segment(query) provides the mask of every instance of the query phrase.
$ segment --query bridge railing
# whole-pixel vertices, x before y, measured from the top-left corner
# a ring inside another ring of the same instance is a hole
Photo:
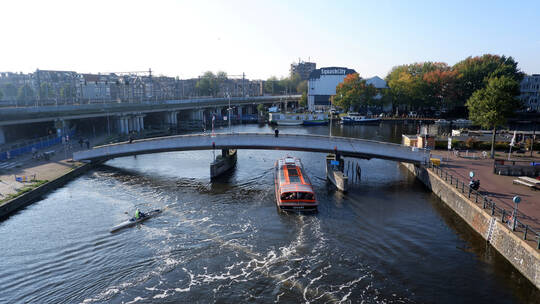
[[[120,104],[130,105],[131,104],[145,104],[164,105],[171,104],[194,103],[210,102],[229,101],[229,98],[225,97],[211,97],[205,96],[197,97],[180,98],[142,98],[120,99],[84,99],[69,101],[47,100],[8,101],[0,101],[0,107],[31,108],[53,107],[66,106],[97,105]],[[298,100],[302,95],[283,95],[271,96],[263,95],[261,96],[236,96],[230,98],[231,102],[246,101],[246,100],[255,101],[271,100],[275,101],[286,100]]]
[[[511,229],[516,232],[521,233],[524,240],[535,240],[537,244],[536,248],[540,250],[540,231],[531,227],[518,218],[527,218],[527,215],[518,210],[515,220],[513,222],[513,210],[508,210],[496,204],[487,194],[483,193],[479,190],[474,190],[469,187],[469,181],[463,181],[458,177],[454,176],[442,167],[434,165],[430,161],[428,168],[446,182],[453,186],[471,201],[493,216],[497,216],[502,223],[508,224]]]

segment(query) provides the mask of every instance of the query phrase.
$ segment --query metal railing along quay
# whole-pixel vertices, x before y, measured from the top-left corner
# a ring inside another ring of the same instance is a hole
[[[479,190],[474,190],[469,187],[469,181],[466,182],[453,175],[439,166],[437,166],[430,162],[428,165],[428,169],[430,169],[443,180],[454,187],[464,195],[468,197],[469,200],[477,205],[482,207],[482,209],[494,216],[498,217],[502,223],[508,224],[512,231],[522,233],[523,240],[530,240],[532,235],[532,240],[536,239],[537,244],[536,248],[540,250],[540,232],[519,220],[519,210],[517,210],[514,221],[513,219],[513,214],[514,210],[507,210],[499,206],[490,198],[486,194],[482,194]],[[523,218],[528,215],[521,213]]]

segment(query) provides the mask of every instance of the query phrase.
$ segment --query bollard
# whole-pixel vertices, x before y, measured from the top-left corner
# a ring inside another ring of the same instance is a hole
[[[495,213],[495,204],[491,201],[490,201],[492,209],[491,215],[494,215]]]
[[[450,177],[450,184],[452,185],[453,178],[451,174]]]
[[[528,225],[525,226],[524,238],[522,239],[527,240]]]
[[[538,246],[537,244],[537,249],[540,249],[540,238],[537,234],[536,236],[538,240],[538,244],[537,242]]]
[[[462,193],[464,193],[464,182],[462,182]],[[470,198],[470,195],[469,196]]]
[[[505,209],[503,209],[502,213],[501,222],[504,223],[505,221],[504,222],[505,213]]]
[[[483,209],[486,209],[486,199],[487,201],[486,197],[483,197]]]
[[[447,181],[448,174],[449,173],[445,172],[445,181]]]
[[[476,191],[475,194],[475,203],[478,203],[478,191]]]

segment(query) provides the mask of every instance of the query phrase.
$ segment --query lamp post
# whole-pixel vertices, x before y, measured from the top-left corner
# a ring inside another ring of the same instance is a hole
[[[231,124],[231,99],[230,94],[231,93],[227,92],[228,100],[229,107],[228,108],[228,113],[229,127],[229,131],[232,135]]]

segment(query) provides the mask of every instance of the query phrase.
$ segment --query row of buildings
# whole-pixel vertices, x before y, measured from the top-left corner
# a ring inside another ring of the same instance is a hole
[[[336,94],[336,86],[343,81],[347,74],[356,73],[354,69],[350,69],[345,67],[326,67],[318,69],[312,69],[308,78],[308,108],[310,111],[321,110],[326,110],[330,104],[330,97]],[[525,76],[520,85],[521,93],[519,97],[523,104],[523,110],[529,112],[540,112],[540,74],[534,74]],[[378,89],[383,89],[387,88],[387,84],[385,80],[377,76],[366,79],[366,83],[372,85]],[[391,110],[387,106],[382,108],[385,111]]]
[[[178,77],[154,76],[151,70],[144,72],[97,74],[87,74],[70,71],[38,70],[33,73],[26,74],[20,73],[0,72],[0,90],[2,94],[1,102],[36,102],[40,104],[118,101],[118,102],[181,99],[205,96],[196,88],[200,78],[180,79]],[[228,93],[231,97],[248,96],[263,96],[264,80],[251,80],[243,78],[228,78],[219,82],[219,91],[212,97],[226,97]]]

